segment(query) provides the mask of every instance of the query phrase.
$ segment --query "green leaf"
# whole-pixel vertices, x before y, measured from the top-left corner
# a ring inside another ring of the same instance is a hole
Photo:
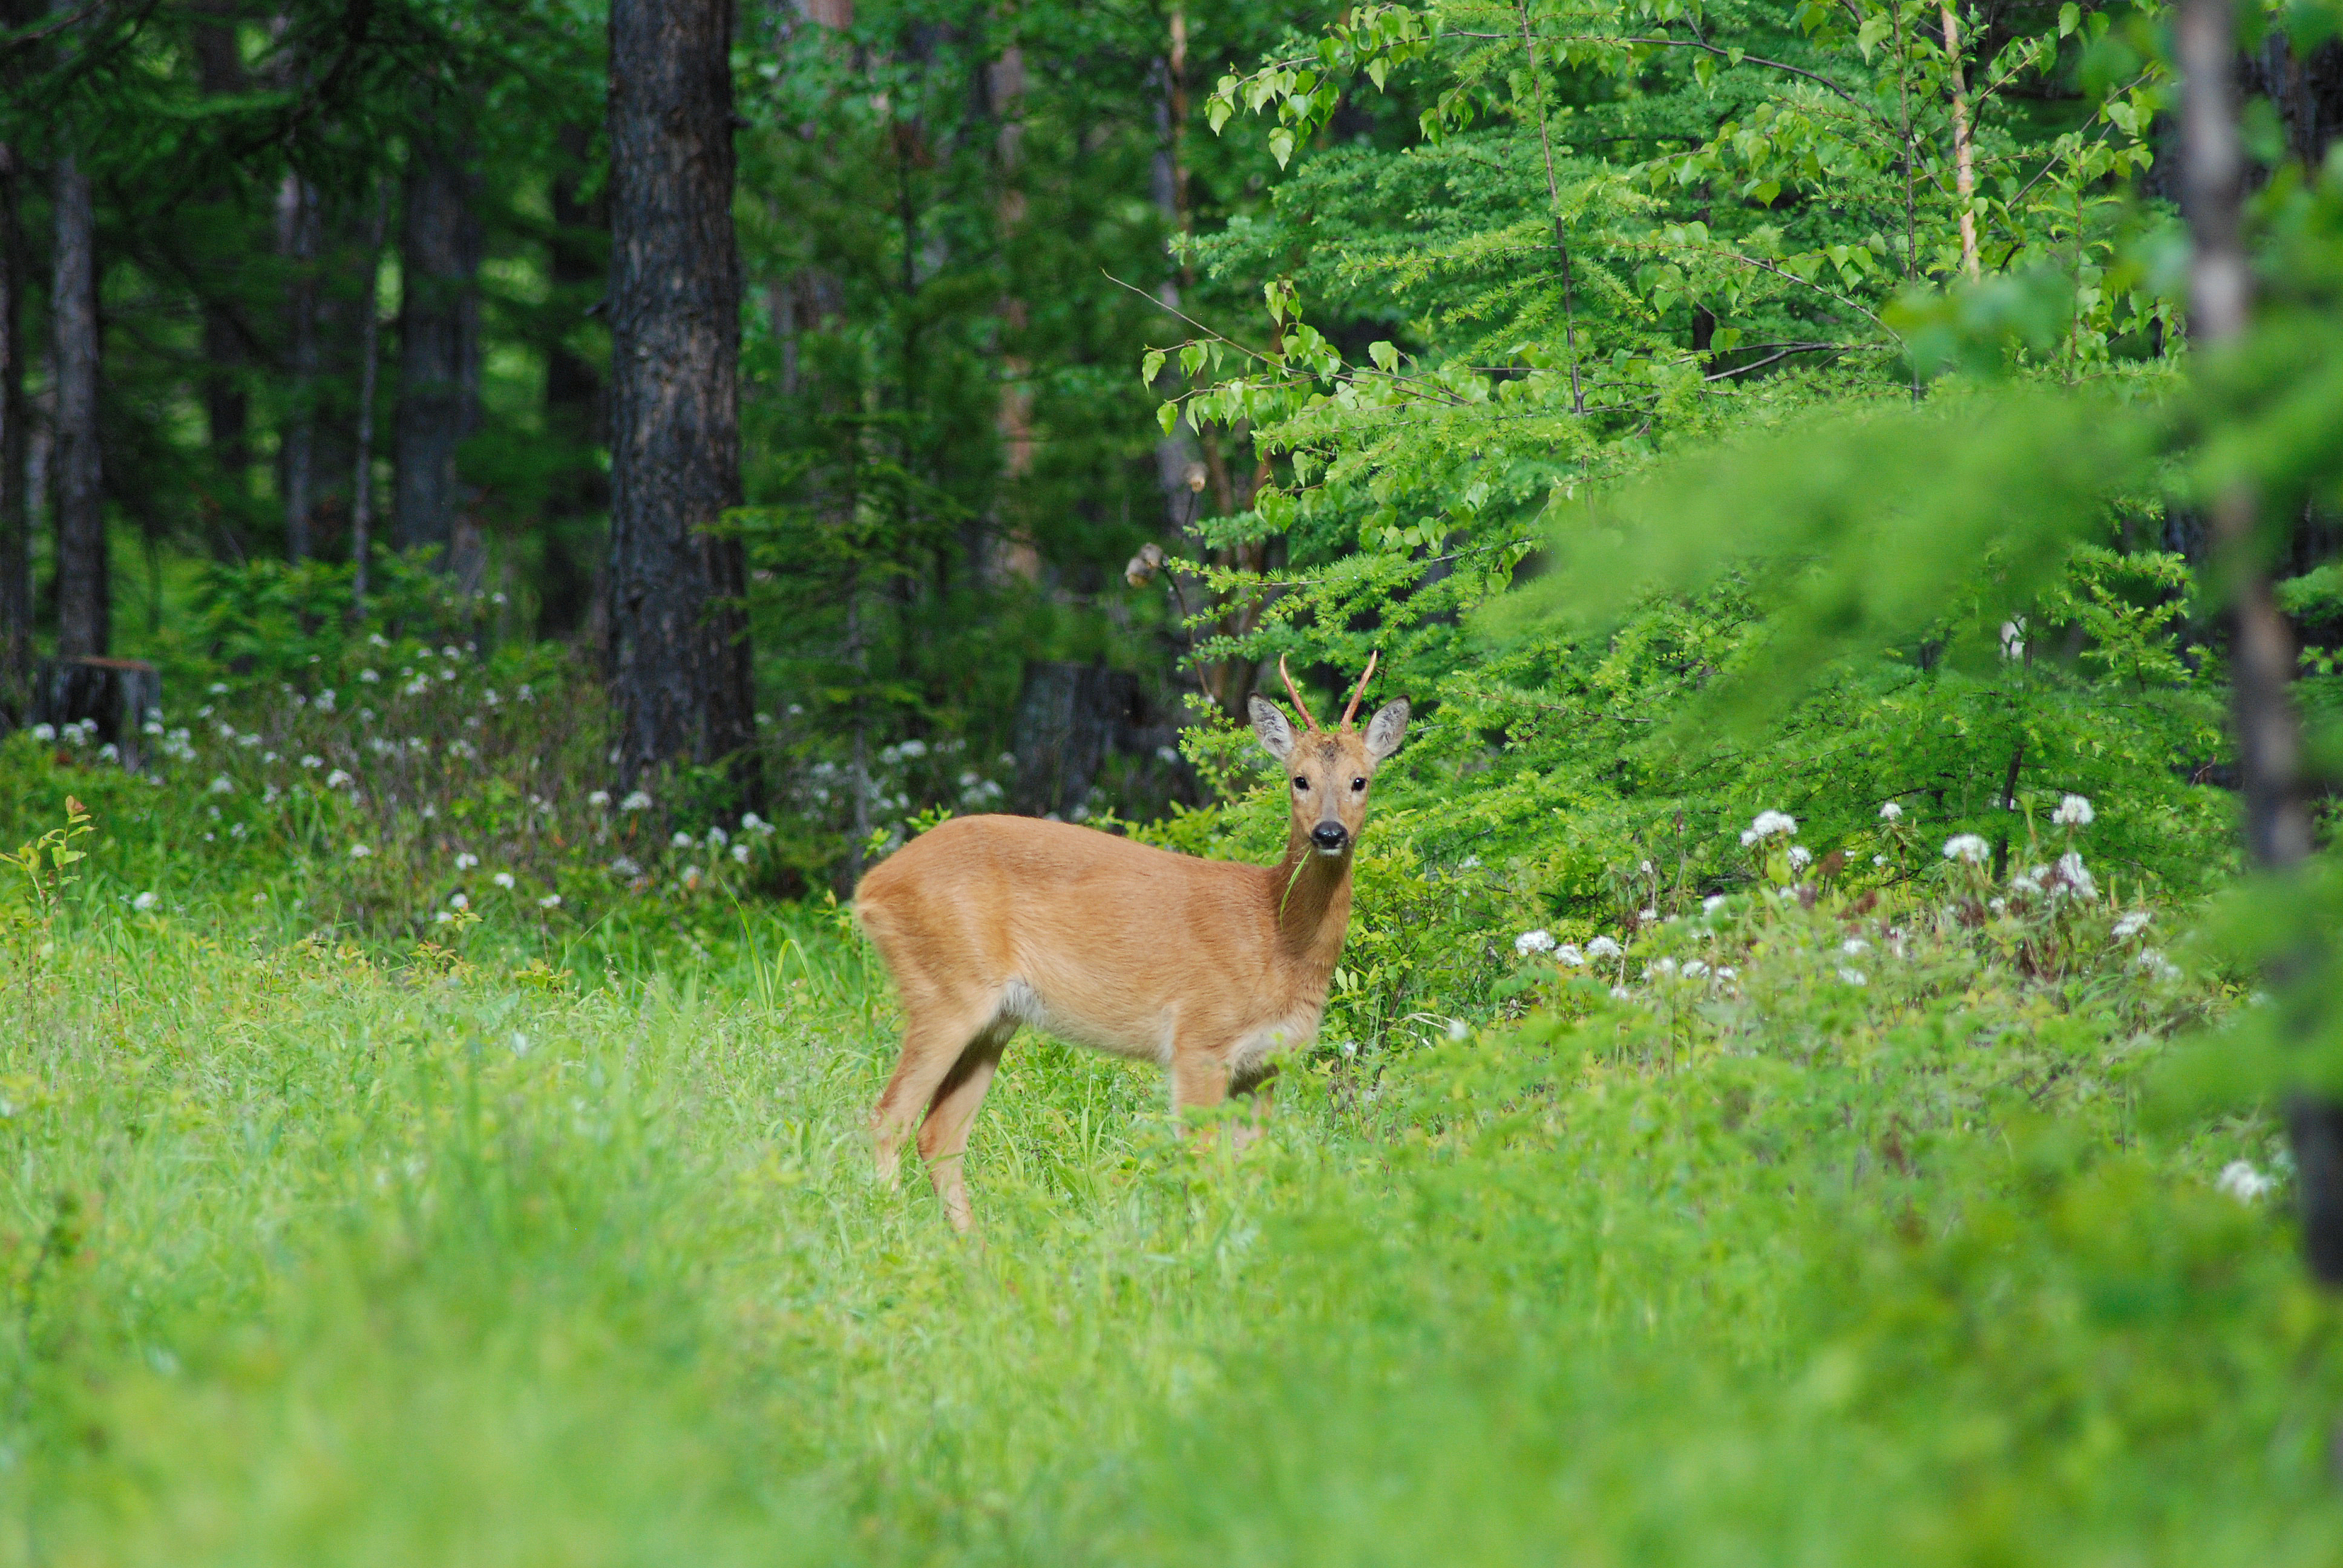
[[[1141,384],[1151,387],[1161,370],[1166,359],[1165,352],[1156,349],[1150,349],[1142,356]]]

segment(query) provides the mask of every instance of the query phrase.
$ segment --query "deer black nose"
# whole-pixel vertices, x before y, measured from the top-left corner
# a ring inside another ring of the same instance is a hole
[[[1339,851],[1347,843],[1348,834],[1341,825],[1333,823],[1322,823],[1313,829],[1311,836],[1315,845],[1323,851],[1330,852]]]

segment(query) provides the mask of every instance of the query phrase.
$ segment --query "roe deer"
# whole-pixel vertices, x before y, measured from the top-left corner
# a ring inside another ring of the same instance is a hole
[[[1305,727],[1298,735],[1280,709],[1257,695],[1250,700],[1253,731],[1290,778],[1291,823],[1284,858],[1271,868],[1184,856],[1080,826],[1005,815],[952,819],[910,842],[862,879],[854,908],[897,982],[906,1016],[901,1058],[873,1113],[878,1174],[891,1182],[904,1141],[917,1125],[919,1148],[951,1224],[965,1231],[972,1218],[960,1168],[972,1122],[1008,1040],[1021,1023],[1107,1052],[1156,1061],[1168,1067],[1173,1109],[1212,1106],[1265,1083],[1278,1051],[1307,1044],[1316,1034],[1351,910],[1353,853],[1375,769],[1400,747],[1410,708],[1403,699],[1383,706],[1360,732],[1351,725],[1374,665],[1372,658],[1337,730],[1320,730],[1289,677],[1285,682]]]

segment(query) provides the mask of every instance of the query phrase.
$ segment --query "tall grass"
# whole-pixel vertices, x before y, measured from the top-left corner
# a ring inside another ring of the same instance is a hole
[[[917,1174],[885,1191],[868,1175],[861,1121],[891,1062],[893,1011],[880,974],[827,916],[743,904],[696,938],[528,935],[547,946],[394,951],[312,939],[235,900],[145,915],[104,899],[0,938],[0,1563],[2334,1563],[2343,1553],[2331,1446],[2343,1398],[2335,1307],[2303,1285],[2279,1212],[2213,1190],[2219,1163],[2268,1154],[2265,1125],[2142,1123],[2136,1081],[2166,1049],[2135,1009],[2027,988],[2013,970],[1917,954],[1909,986],[1787,986],[1755,1012],[1635,1013],[1583,980],[1530,1027],[1374,1059],[1321,1055],[1287,1076],[1272,1138],[1237,1160],[1193,1152],[1168,1121],[1154,1075],[1026,1037],[1009,1054],[970,1157],[982,1240],[956,1241]],[[1775,949],[1822,953],[1837,932],[1790,903],[1763,917]]]

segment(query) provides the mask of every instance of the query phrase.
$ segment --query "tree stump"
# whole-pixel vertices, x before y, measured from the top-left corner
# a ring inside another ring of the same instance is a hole
[[[149,713],[159,715],[161,703],[160,678],[154,667],[143,661],[94,657],[43,659],[36,668],[32,699],[30,723],[93,723],[100,741],[116,744],[124,769],[141,771],[145,763],[141,724]]]
[[[1129,811],[1155,810],[1172,799],[1193,800],[1194,782],[1175,751],[1177,725],[1154,712],[1136,675],[1100,666],[1036,660],[1026,663],[1011,740],[1019,769],[1009,809],[1018,814],[1080,820],[1089,815],[1093,789],[1110,784],[1117,803]]]

